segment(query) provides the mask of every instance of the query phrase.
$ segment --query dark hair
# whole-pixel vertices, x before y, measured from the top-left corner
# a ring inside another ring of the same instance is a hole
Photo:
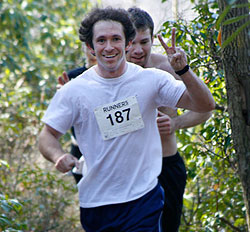
[[[154,27],[154,23],[150,15],[145,11],[141,9],[136,7],[132,7],[127,10],[129,12],[130,18],[134,26],[137,30],[145,30],[149,28],[150,30],[151,37],[153,37]]]
[[[134,38],[136,33],[133,24],[130,19],[129,15],[127,11],[121,8],[115,9],[111,7],[109,7],[102,9],[98,8],[94,8],[84,19],[81,23],[79,31],[79,37],[82,42],[86,42],[87,43],[93,48],[93,42],[92,44],[93,34],[93,27],[95,23],[102,20],[106,21],[110,21],[109,20],[118,22],[122,24],[124,33],[125,35],[126,43],[126,47],[128,44],[130,40],[131,42]]]

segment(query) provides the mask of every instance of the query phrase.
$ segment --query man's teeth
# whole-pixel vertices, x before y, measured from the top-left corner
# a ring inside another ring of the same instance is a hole
[[[112,58],[116,56],[117,55],[107,55],[104,57],[108,58]]]

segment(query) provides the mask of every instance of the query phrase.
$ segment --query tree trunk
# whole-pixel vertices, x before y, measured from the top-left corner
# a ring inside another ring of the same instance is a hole
[[[246,208],[246,218],[249,232],[250,232],[250,28],[248,25],[244,30],[240,32],[234,40],[226,47],[222,51],[222,57],[225,74],[228,103],[228,109],[230,117],[234,146],[237,155],[236,160],[238,169],[238,173],[243,189],[244,201]],[[248,5],[244,7],[235,7],[231,9],[224,20],[243,15],[248,15],[248,17],[237,22],[227,25],[222,25],[222,43],[234,32],[244,24],[250,21]],[[230,4],[227,2],[233,2],[226,0],[219,0],[219,6],[221,13]],[[235,0],[233,5],[240,4],[244,4],[248,3],[248,0]]]

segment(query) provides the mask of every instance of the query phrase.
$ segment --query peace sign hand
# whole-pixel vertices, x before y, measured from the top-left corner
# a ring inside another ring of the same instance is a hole
[[[172,68],[176,71],[182,70],[187,64],[187,58],[185,53],[183,49],[180,48],[175,46],[175,34],[176,28],[173,28],[172,31],[172,37],[171,39],[172,43],[171,47],[167,46],[167,45],[164,41],[161,35],[158,35],[158,38],[161,44],[165,50],[168,56],[169,63],[171,64]]]

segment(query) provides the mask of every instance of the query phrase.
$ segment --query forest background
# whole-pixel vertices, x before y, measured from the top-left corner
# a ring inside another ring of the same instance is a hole
[[[37,138],[42,126],[41,119],[52,97],[56,90],[57,78],[63,71],[81,66],[84,62],[84,55],[77,32],[81,21],[84,16],[93,6],[89,0],[63,0],[59,1],[45,0],[1,0],[0,6],[0,160],[0,230],[5,232],[16,231],[40,232],[49,231],[53,232],[80,231],[78,198],[76,186],[72,176],[64,175],[56,171],[52,164],[42,158],[37,147]],[[218,2],[213,0],[197,1],[194,8],[198,16],[191,21],[187,21],[183,18],[179,18],[175,21],[168,21],[164,22],[159,32],[168,40],[171,35],[171,29],[174,25],[177,29],[177,44],[185,50],[188,55],[189,64],[196,73],[209,87],[216,101],[217,105],[212,117],[205,123],[193,128],[178,131],[178,147],[186,163],[188,179],[184,199],[184,206],[180,231],[184,232],[197,231],[221,232],[236,231],[248,231],[246,199],[242,186],[242,180],[239,176],[238,156],[233,141],[228,107],[225,74],[222,57],[223,49],[226,45],[233,41],[234,37],[221,43],[221,23],[226,14],[220,8]],[[70,135],[66,134],[61,140],[66,151],[70,149]],[[232,6],[237,1],[231,1],[227,4]],[[249,15],[249,3],[246,7]]]

